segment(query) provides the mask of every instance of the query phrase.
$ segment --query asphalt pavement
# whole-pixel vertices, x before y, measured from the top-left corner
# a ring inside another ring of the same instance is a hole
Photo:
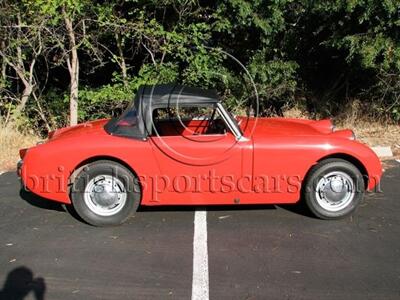
[[[400,163],[393,161],[390,168],[385,172],[382,184],[383,193],[368,194],[353,217],[337,221],[325,221],[314,218],[301,206],[269,206],[207,207],[208,291],[210,299],[400,299]],[[4,173],[0,178],[0,299],[111,299],[192,299],[194,214],[196,208],[186,207],[158,208],[143,208],[122,226],[109,228],[97,228],[88,225],[68,213],[59,205],[20,191],[20,186],[15,173]]]

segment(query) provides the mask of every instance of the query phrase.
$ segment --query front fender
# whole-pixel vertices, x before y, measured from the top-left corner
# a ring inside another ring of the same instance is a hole
[[[381,162],[377,155],[371,148],[366,145],[359,142],[345,139],[341,139],[337,144],[332,147],[325,156],[320,158],[319,160],[330,157],[341,157],[345,159],[347,157],[355,159],[364,169],[368,178],[367,186],[367,190],[371,191],[377,186],[381,179],[382,175],[382,167]]]

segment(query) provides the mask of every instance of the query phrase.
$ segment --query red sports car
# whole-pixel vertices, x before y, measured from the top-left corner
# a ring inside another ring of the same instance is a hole
[[[382,173],[381,162],[370,148],[356,140],[352,130],[336,130],[329,119],[320,121],[277,118],[233,117],[219,100],[215,91],[176,85],[141,86],[134,100],[119,118],[89,122],[51,132],[47,141],[31,148],[20,150],[21,160],[18,165],[18,172],[24,186],[32,192],[50,200],[72,205],[78,214],[88,223],[99,226],[122,224],[140,205],[201,205],[284,204],[295,203],[302,199],[316,216],[325,219],[337,219],[353,212],[363,197],[365,190],[373,190],[379,181]]]

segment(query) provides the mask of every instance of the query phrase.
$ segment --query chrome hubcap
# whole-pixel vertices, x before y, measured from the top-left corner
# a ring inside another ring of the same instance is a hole
[[[315,194],[318,204],[327,211],[336,212],[343,209],[349,205],[352,201],[355,195],[355,188],[353,179],[347,174],[343,172],[336,171],[327,174],[319,180],[316,189]]]
[[[127,195],[125,187],[119,179],[114,177],[110,175],[100,175],[90,180],[85,189],[84,198],[85,203],[91,211],[98,215],[105,216],[110,216],[115,214],[119,212],[123,207],[127,199]]]

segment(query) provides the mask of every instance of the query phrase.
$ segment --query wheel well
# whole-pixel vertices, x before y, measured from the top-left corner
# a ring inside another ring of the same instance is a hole
[[[142,185],[139,179],[139,177],[137,173],[131,168],[131,166],[124,161],[120,159],[110,156],[96,156],[87,159],[83,161],[76,166],[73,171],[69,177],[68,182],[68,188],[70,189],[72,185],[72,183],[76,177],[82,169],[85,166],[96,161],[102,160],[106,160],[114,162],[119,164],[123,166],[128,169],[137,180],[141,193],[141,197],[142,195]],[[69,192],[68,190],[68,194],[70,194]]]
[[[341,153],[337,153],[335,154],[329,155],[322,158],[317,161],[317,163],[318,163],[324,160],[332,158],[336,158],[345,160],[353,164],[359,170],[363,177],[365,188],[367,188],[368,184],[368,173],[364,165],[356,158],[350,155]]]

